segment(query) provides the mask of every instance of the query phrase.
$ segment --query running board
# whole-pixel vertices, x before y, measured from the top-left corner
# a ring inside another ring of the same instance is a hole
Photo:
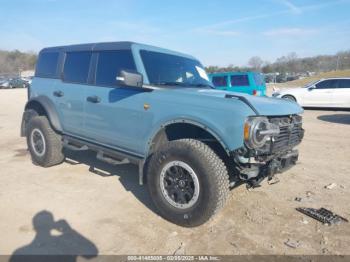
[[[115,159],[109,156],[104,155],[103,151],[98,151],[96,157],[97,159],[113,165],[129,164],[130,162],[128,158],[123,158],[125,159],[119,160]]]
[[[108,147],[97,144],[92,142],[65,135],[63,135],[63,146],[69,149],[76,150],[74,151],[81,150],[87,150],[85,149],[91,150],[97,152],[96,158],[102,161],[115,165],[125,164],[129,163],[138,165],[139,169],[139,184],[142,185],[144,184],[144,171],[145,159],[141,156],[137,156],[132,154]]]
[[[79,151],[88,150],[88,146],[84,145],[78,146],[79,145],[70,144],[68,140],[66,139],[64,139],[63,142],[63,147],[64,147],[73,151]]]

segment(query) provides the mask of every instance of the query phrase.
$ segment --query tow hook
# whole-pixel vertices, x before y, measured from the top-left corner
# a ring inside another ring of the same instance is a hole
[[[268,177],[268,181],[272,180],[275,174],[279,172],[281,165],[281,161],[276,160],[278,159],[274,159],[272,160],[271,160],[267,166],[266,175]]]
[[[261,182],[266,178],[267,178],[268,184],[271,185],[275,184],[279,182],[279,179],[274,175],[280,171],[281,163],[278,159],[273,159],[265,166],[260,169],[259,175],[254,178],[248,180],[246,185],[247,189],[260,187]]]

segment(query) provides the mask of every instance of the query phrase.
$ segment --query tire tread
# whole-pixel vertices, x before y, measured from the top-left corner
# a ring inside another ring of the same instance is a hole
[[[229,195],[229,178],[226,166],[216,153],[206,144],[196,139],[181,139],[168,142],[153,155],[147,170],[155,170],[159,167],[166,157],[167,152],[170,152],[175,149],[184,149],[189,152],[198,156],[201,161],[201,164],[209,177],[209,186],[208,190],[211,192],[207,207],[199,211],[201,213],[200,217],[193,221],[181,221],[174,219],[165,211],[161,212],[166,218],[180,225],[190,227],[201,225],[207,221],[217,213],[220,209],[224,207]],[[154,185],[149,185],[147,186],[151,187]],[[159,207],[156,202],[154,201],[157,206]],[[150,187],[150,193],[152,190]]]
[[[28,147],[31,151],[30,141],[29,137],[31,130],[35,127],[39,127],[43,132],[45,137],[46,147],[46,153],[43,159],[37,158],[34,153],[31,152],[32,160],[37,164],[44,167],[48,167],[62,163],[64,159],[64,155],[62,151],[62,145],[61,136],[54,131],[49,122],[46,116],[35,116],[30,120],[27,135],[27,139]]]

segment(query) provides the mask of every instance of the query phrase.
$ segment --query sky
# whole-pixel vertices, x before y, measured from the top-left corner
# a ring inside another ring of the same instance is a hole
[[[295,51],[299,58],[321,54],[333,54],[342,50],[350,50],[350,0],[172,0],[21,0],[0,0],[0,30],[1,34],[0,49],[38,52],[42,47],[93,42],[120,41],[134,41],[158,46],[190,54],[196,57],[206,66],[213,65],[226,66],[230,64],[244,66],[252,56],[259,56],[265,61],[273,62],[277,58]]]

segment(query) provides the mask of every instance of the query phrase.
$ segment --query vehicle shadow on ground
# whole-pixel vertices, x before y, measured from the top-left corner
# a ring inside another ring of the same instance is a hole
[[[350,113],[348,114],[340,114],[322,115],[317,117],[317,119],[328,122],[333,123],[341,124],[345,124],[350,125]]]
[[[119,180],[126,190],[132,192],[137,199],[142,203],[149,209],[156,214],[158,214],[152,202],[149,194],[145,185],[140,187],[139,183],[138,166],[136,165],[130,164],[112,165],[96,159],[96,152],[88,150],[84,151],[73,151],[65,149],[64,153],[65,153],[66,158],[65,162],[72,165],[83,164],[89,166],[88,170],[92,173],[104,177],[117,176]]]
[[[77,261],[79,256],[80,256],[86,259],[91,259],[97,257],[99,251],[95,244],[72,228],[67,221],[63,219],[55,221],[52,213],[48,211],[44,210],[37,213],[32,220],[33,226],[36,234],[32,242],[14,251],[9,260],[11,262],[34,261],[62,261],[73,262]]]

